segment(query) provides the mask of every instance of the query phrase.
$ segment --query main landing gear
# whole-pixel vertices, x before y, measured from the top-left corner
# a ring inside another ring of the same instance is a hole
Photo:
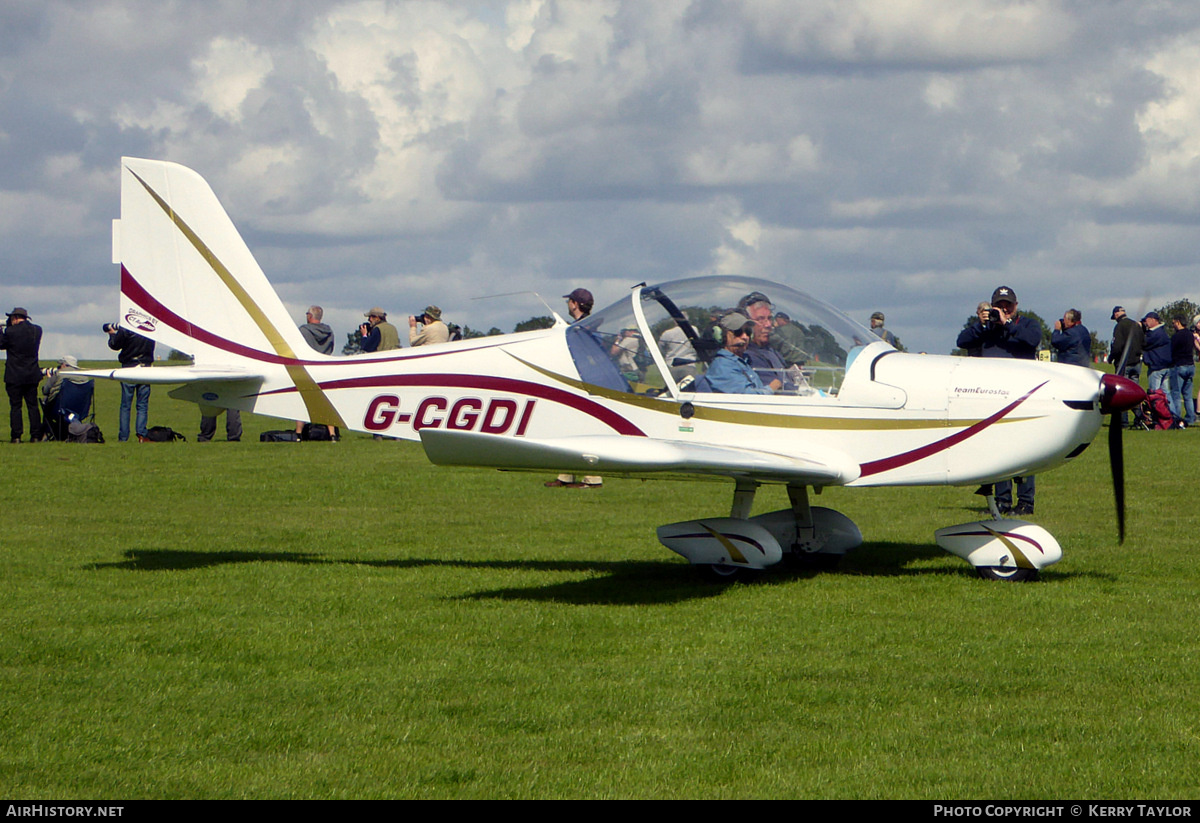
[[[846,552],[862,543],[861,533],[852,521],[840,513],[827,508],[810,506],[807,486],[788,485],[790,508],[751,517],[749,515],[759,482],[740,478],[736,484],[730,516],[699,519],[661,526],[657,530],[658,538],[666,547],[688,559],[708,579],[725,582],[752,577],[769,567],[785,561],[809,568],[833,568]]]

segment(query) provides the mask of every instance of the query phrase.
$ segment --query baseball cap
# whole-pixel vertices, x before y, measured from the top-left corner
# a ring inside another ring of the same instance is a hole
[[[737,311],[731,311],[723,316],[719,322],[719,326],[734,333],[754,324],[749,318]]]
[[[574,300],[577,304],[589,306],[594,305],[594,299],[592,293],[588,290],[584,288],[576,288],[568,294],[563,296],[566,299]]]
[[[990,301],[994,306],[997,302],[1006,301],[1014,304],[1018,303],[1016,293],[1009,287],[1005,286],[999,286],[993,293]]]

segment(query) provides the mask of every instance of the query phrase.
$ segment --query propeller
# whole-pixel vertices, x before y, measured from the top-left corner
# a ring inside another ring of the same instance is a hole
[[[1124,376],[1125,367],[1134,335],[1129,334],[1114,373],[1104,375],[1101,380],[1100,410],[1102,414],[1110,414],[1108,446],[1118,529],[1119,543],[1123,545],[1125,536],[1125,494],[1123,444],[1123,425],[1117,414],[1133,408],[1145,400],[1146,394],[1138,383]]]
[[[1139,384],[1118,374],[1105,374],[1101,380],[1100,412],[1111,415],[1109,424],[1108,447],[1113,483],[1119,538],[1119,542],[1123,545],[1125,533],[1125,505],[1124,464],[1122,438],[1123,427],[1117,414],[1135,407],[1146,398],[1146,394]]]

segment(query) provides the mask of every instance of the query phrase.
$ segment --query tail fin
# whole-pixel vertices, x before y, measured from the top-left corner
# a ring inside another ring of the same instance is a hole
[[[199,367],[246,365],[245,356],[253,352],[289,359],[312,356],[293,321],[208,184],[194,171],[173,163],[131,158],[122,158],[121,217],[114,225],[114,262],[121,264],[120,325],[192,355]]]
[[[283,382],[300,390],[289,399],[265,400],[259,391],[242,397],[261,413],[344,426],[342,419],[308,371],[334,359],[311,350],[208,184],[196,172],[174,163],[123,157],[121,178],[121,218],[113,224],[113,260],[121,265],[120,325],[193,356],[196,365],[189,375],[179,371],[185,399],[225,406],[230,402],[218,392],[205,390],[215,380],[234,380],[236,374],[269,389]],[[297,395],[303,407],[294,407]]]

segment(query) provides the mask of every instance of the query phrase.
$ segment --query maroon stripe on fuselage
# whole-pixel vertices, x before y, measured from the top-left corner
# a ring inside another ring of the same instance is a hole
[[[1045,381],[1032,389],[1024,395],[1001,409],[991,416],[953,435],[914,450],[862,464],[860,468],[860,477],[865,477],[904,466],[945,450],[979,433],[1010,413],[1049,381]]]

